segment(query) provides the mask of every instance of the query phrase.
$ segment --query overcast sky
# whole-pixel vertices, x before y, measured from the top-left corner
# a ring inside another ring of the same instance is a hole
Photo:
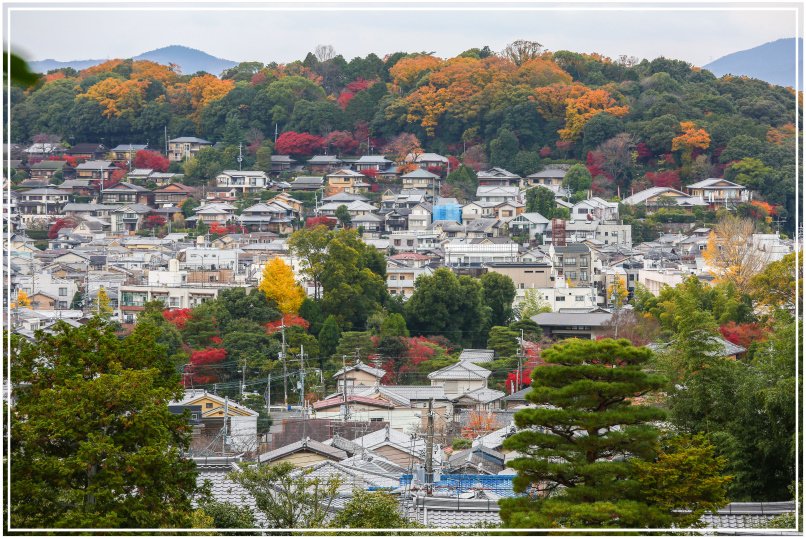
[[[362,11],[346,11],[330,4],[325,11],[304,10],[286,11],[264,10],[253,4],[245,11],[236,11],[231,3],[223,10],[200,11],[197,7],[220,8],[223,4],[203,4],[198,0],[175,9],[156,11],[141,2],[139,11],[128,8],[129,4],[110,2],[89,5],[90,11],[69,10],[87,4],[37,4],[48,11],[25,11],[31,4],[7,3],[12,49],[32,60],[68,60],[128,57],[171,44],[186,45],[232,61],[287,62],[302,58],[318,44],[330,44],[347,59],[374,52],[380,56],[397,51],[434,51],[439,57],[451,57],[471,47],[489,46],[496,52],[515,39],[537,40],[550,50],[595,51],[614,58],[622,54],[651,59],[661,55],[703,65],[726,54],[795,35],[796,13],[791,9],[795,4],[709,4],[716,10],[669,9],[660,4],[625,4],[617,11],[610,4],[595,4],[593,11],[578,4],[574,10],[548,10],[553,4],[533,4],[544,10],[528,12],[525,5],[511,5],[516,11],[505,11],[500,4],[483,11],[471,11],[485,6],[480,4],[453,5],[441,11],[423,10],[409,4],[390,11],[370,11],[374,4],[357,6]],[[159,4],[162,9],[173,4]],[[418,7],[434,6],[433,2]]]

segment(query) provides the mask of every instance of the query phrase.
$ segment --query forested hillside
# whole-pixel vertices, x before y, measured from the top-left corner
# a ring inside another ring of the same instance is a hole
[[[468,50],[455,58],[443,59],[424,53],[396,53],[382,59],[374,54],[348,61],[329,47],[320,47],[303,60],[283,65],[247,61],[223,72],[220,77],[204,73],[180,76],[165,66],[146,61],[114,60],[78,72],[69,68],[51,72],[29,91],[12,88],[11,142],[26,142],[41,134],[56,134],[68,143],[101,141],[108,147],[123,143],[148,143],[153,149],[163,148],[166,125],[169,138],[194,135],[233,147],[243,142],[250,154],[245,165],[260,167],[259,149],[301,157],[322,152],[350,155],[391,150],[390,143],[403,132],[415,135],[424,150],[454,156],[476,170],[491,164],[525,175],[539,170],[548,162],[581,160],[594,175],[593,193],[609,198],[654,185],[679,187],[703,178],[723,176],[758,191],[791,231],[794,224],[795,154],[795,91],[756,80],[727,76],[720,79],[685,62],[660,58],[650,61],[561,51],[549,52],[532,42],[516,42],[497,55],[487,47]],[[233,150],[225,148],[208,152],[203,163],[192,164],[188,180],[201,182],[222,168],[235,166]],[[280,135],[273,149],[275,129]]]

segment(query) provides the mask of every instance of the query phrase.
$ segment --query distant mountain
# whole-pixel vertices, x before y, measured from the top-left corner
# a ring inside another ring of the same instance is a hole
[[[135,60],[148,60],[162,64],[166,64],[173,63],[179,65],[183,74],[192,74],[200,71],[204,71],[215,75],[219,75],[225,70],[238,64],[234,61],[218,58],[196,49],[178,45],[172,45],[144,53],[132,58]]]
[[[146,52],[134,57],[133,60],[148,60],[165,65],[173,63],[179,66],[183,74],[193,74],[201,70],[218,76],[225,70],[236,65],[234,61],[218,58],[196,49],[178,45],[169,46]],[[88,60],[58,61],[51,59],[30,62],[31,69],[42,74],[51,70],[68,67],[79,70],[103,63],[105,59]]]
[[[708,64],[703,67],[719,77],[726,74],[739,75],[744,75],[778,85],[795,87],[796,63],[795,38],[785,38],[758,46],[750,49],[729,54]],[[799,59],[803,59],[803,40],[799,38],[798,49]],[[800,89],[803,90],[803,73],[801,68],[800,77]]]

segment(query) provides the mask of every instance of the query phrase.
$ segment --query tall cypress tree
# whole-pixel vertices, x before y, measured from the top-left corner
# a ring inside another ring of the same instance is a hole
[[[522,454],[509,464],[518,471],[514,489],[530,495],[501,501],[501,515],[507,527],[645,527],[668,522],[668,514],[642,500],[642,489],[631,460],[652,461],[656,456],[659,431],[651,423],[665,418],[663,410],[639,403],[636,399],[662,387],[662,379],[641,369],[651,357],[651,350],[632,346],[626,339],[591,341],[568,339],[544,351],[542,357],[548,364],[535,368],[532,389],[525,398],[539,406],[519,411],[515,416],[516,426],[522,430],[506,440],[504,447]]]

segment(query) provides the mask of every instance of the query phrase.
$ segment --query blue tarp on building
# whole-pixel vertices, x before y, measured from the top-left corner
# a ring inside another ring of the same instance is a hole
[[[513,479],[517,476],[513,475],[449,474],[441,474],[439,481],[435,481],[435,489],[440,490],[449,491],[455,494],[458,487],[459,494],[477,489],[481,489],[490,491],[502,497],[511,497],[515,496],[513,489]],[[400,486],[405,487],[411,484],[412,480],[412,474],[406,474],[400,477]]]

